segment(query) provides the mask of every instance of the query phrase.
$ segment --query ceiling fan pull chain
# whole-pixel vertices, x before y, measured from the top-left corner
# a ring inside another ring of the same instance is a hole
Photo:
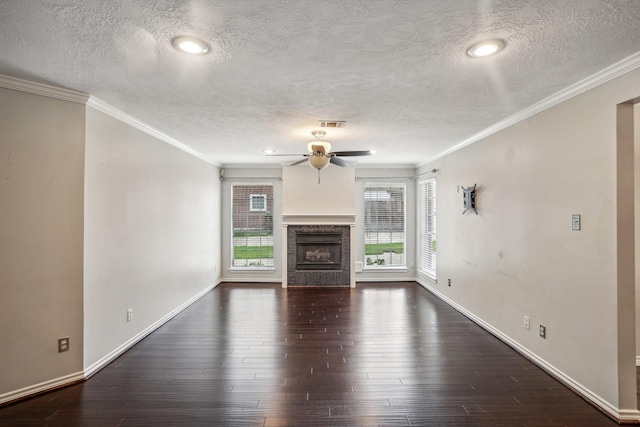
[[[320,184],[320,169],[318,169],[318,184]]]

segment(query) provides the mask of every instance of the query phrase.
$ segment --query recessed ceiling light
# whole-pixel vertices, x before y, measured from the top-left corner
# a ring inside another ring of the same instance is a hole
[[[479,42],[473,45],[467,49],[467,55],[473,58],[484,57],[492,55],[497,53],[501,51],[506,45],[505,41],[498,39],[492,39]]]
[[[275,152],[275,150],[271,149],[264,149],[263,152],[268,155],[276,153]]]
[[[172,41],[172,45],[179,51],[193,55],[203,55],[207,53],[211,50],[210,46],[202,40],[195,37],[189,36],[177,36]]]

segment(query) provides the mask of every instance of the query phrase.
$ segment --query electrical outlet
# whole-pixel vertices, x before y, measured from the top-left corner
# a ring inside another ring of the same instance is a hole
[[[448,285],[450,288],[451,284],[451,279],[448,279]]]
[[[546,327],[542,325],[540,325],[539,328],[539,334],[541,338],[546,339]]]
[[[65,338],[58,339],[58,352],[65,352],[69,350],[69,337],[65,337]]]
[[[530,329],[530,319],[529,317],[525,315],[524,318],[524,328],[528,330]]]
[[[128,309],[127,312],[127,321],[132,321],[133,317],[133,311],[132,309]]]

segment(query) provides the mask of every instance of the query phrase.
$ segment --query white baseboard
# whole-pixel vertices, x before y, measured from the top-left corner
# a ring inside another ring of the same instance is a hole
[[[57,378],[16,390],[0,395],[0,405],[21,399],[68,385],[87,379],[96,373],[144,338],[181,312],[217,286],[222,280],[218,281],[209,286],[141,332],[90,366],[85,368],[83,371]]]
[[[221,282],[238,283],[282,283],[282,278],[272,278],[264,279],[266,278],[248,277],[227,277],[221,279]],[[367,278],[361,277],[355,279],[356,283],[361,282],[363,283],[368,282],[414,282],[418,280],[414,277],[395,277],[385,276],[383,277],[371,277]]]
[[[606,414],[622,423],[636,423],[640,421],[640,412],[636,409],[627,410],[619,408],[604,399],[563,372],[503,333],[464,308],[435,289],[429,284],[418,279],[419,284],[440,299],[512,348],[579,395]]]
[[[229,277],[221,279],[221,282],[238,283],[282,283],[282,278],[270,278],[248,277],[234,277],[230,278]]]
[[[360,277],[355,279],[356,283],[377,282],[414,282],[418,280],[414,277],[393,277],[385,276],[383,277],[378,277],[372,278],[374,277],[366,278]]]
[[[97,362],[80,372],[53,379],[0,395],[0,405],[45,392],[87,379],[96,373],[144,338],[188,307],[207,293],[216,287],[222,281],[218,281],[209,286],[144,330],[102,358]]]
[[[615,418],[617,419],[619,424],[640,424],[640,411],[636,410],[618,410],[618,414]]]
[[[84,380],[84,372],[77,372],[65,376],[53,379],[17,390],[16,390],[0,395],[0,405],[52,390],[58,388],[77,382]]]
[[[206,288],[148,327],[141,332],[130,339],[90,366],[84,368],[84,376],[86,380],[105,367],[110,363],[143,339],[180,313],[213,289],[221,283],[221,280],[219,280]]]

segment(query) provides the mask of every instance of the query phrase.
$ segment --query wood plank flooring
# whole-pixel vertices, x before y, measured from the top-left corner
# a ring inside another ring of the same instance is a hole
[[[51,392],[0,409],[0,426],[439,426],[613,426],[617,424],[507,346],[414,283],[358,284],[358,289],[330,288],[281,289],[279,285],[257,284],[222,284],[84,383]]]

